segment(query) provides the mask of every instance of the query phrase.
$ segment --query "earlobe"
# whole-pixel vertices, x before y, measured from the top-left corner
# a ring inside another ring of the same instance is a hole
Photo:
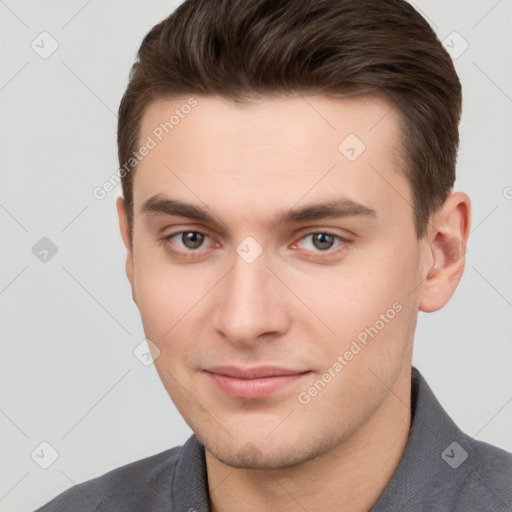
[[[429,235],[431,242],[426,250],[429,251],[427,261],[434,262],[426,272],[421,291],[419,303],[419,310],[426,312],[433,312],[439,310],[449,301],[460,281],[464,270],[466,246],[469,234],[471,205],[469,197],[461,191],[450,195],[440,210],[434,217],[432,223],[432,229]]]
[[[116,206],[118,215],[120,232],[122,239],[127,251],[125,267],[127,277],[130,283],[132,290],[132,296],[134,301],[136,303],[134,285],[134,265],[132,245],[130,229],[125,203],[123,197],[118,197],[116,201]]]

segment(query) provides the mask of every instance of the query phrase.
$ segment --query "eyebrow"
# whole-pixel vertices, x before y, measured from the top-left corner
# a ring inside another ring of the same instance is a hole
[[[297,208],[293,208],[287,212],[279,219],[275,225],[280,224],[291,224],[328,218],[356,217],[357,216],[373,218],[377,218],[377,212],[373,209],[351,200],[347,198],[338,198],[325,202],[312,204]],[[160,195],[156,195],[144,202],[141,209],[143,213],[158,214],[172,216],[181,216],[194,220],[212,223],[218,222],[218,219],[213,215],[209,209],[197,206],[175,199],[165,198]]]

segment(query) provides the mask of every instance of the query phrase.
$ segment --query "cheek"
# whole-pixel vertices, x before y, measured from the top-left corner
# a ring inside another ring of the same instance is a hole
[[[324,325],[319,322],[303,323],[304,329],[317,329],[328,327],[332,335],[325,328],[325,332],[331,340],[337,340],[334,344],[326,342],[324,346],[342,353],[350,348],[351,342],[359,337],[362,342],[374,339],[393,338],[399,343],[404,340],[403,332],[398,336],[404,325],[410,325],[410,317],[417,315],[414,304],[408,305],[414,298],[411,293],[417,283],[418,277],[416,258],[413,254],[407,256],[401,251],[390,248],[378,255],[358,260],[357,264],[330,269],[329,273],[311,275],[307,278],[295,276],[295,282],[291,281],[291,286],[299,297],[303,298],[309,309]]]
[[[157,344],[161,350],[176,350],[179,345],[172,340],[197,337],[194,329],[202,323],[199,317],[207,304],[206,298],[214,286],[216,275],[211,275],[213,271],[194,265],[178,265],[172,264],[166,259],[162,249],[140,251],[136,260],[134,275],[134,284],[138,308],[140,312],[146,336]]]
[[[149,272],[136,267],[135,272],[134,284],[137,300],[137,305],[140,312],[145,331],[147,336],[162,339],[168,330],[171,329],[176,320],[175,318],[178,311],[178,304],[175,296],[172,292],[170,288],[165,275],[159,275],[155,272]]]
[[[381,309],[391,307],[401,294],[402,283],[400,282],[401,276],[391,274],[380,262],[376,261],[366,265],[346,267],[341,266],[337,269],[330,269],[330,273],[311,275],[306,278],[300,277],[292,281],[292,286],[298,297],[302,298],[305,304],[328,324],[343,326],[350,320],[349,324],[364,324],[371,317],[379,314]]]
[[[161,265],[153,264],[138,268],[135,274],[135,283],[137,294],[137,304],[141,317],[145,336],[158,348],[158,356],[154,361],[155,367],[168,393],[179,409],[181,404],[187,404],[187,394],[183,395],[183,385],[188,382],[188,369],[189,352],[196,350],[195,346],[198,336],[197,305],[199,292],[195,291],[190,279],[170,265]]]
[[[186,313],[185,306],[188,302],[187,295],[189,287],[184,287],[176,272],[172,272],[172,267],[163,264],[152,256],[150,252],[139,251],[135,260],[134,275],[134,286],[137,306],[140,313],[146,337],[155,343],[161,351],[166,350],[167,340],[173,332],[175,326]]]

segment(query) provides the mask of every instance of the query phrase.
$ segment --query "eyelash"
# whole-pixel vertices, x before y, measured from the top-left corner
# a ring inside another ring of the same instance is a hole
[[[305,234],[299,238],[299,242],[314,235],[321,234],[333,237],[337,243],[335,246],[324,251],[319,250],[311,251],[313,254],[312,258],[320,257],[331,256],[346,248],[351,242],[350,240],[337,234],[327,231],[314,231]],[[192,233],[201,235],[207,238],[211,238],[205,233],[198,230],[183,230],[165,236],[162,239],[167,248],[173,253],[186,258],[193,259],[201,256],[202,248],[196,249],[185,249],[177,250],[172,247],[172,239],[185,233]],[[294,243],[293,242],[292,247],[298,244]]]

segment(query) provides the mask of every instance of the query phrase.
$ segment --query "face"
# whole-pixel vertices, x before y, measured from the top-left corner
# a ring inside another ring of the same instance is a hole
[[[223,462],[238,467],[286,467],[320,455],[351,437],[387,399],[398,376],[410,365],[412,341],[417,317],[421,277],[425,272],[424,245],[416,239],[410,187],[399,162],[399,118],[388,102],[380,97],[330,99],[323,96],[269,99],[241,106],[216,97],[197,97],[194,108],[184,108],[187,97],[155,101],[143,116],[140,145],[151,139],[155,144],[138,165],[134,178],[133,247],[128,251],[127,270],[147,338],[154,344],[155,366],[168,393],[186,421],[209,452]],[[183,114],[167,133],[161,127],[177,109]]]

